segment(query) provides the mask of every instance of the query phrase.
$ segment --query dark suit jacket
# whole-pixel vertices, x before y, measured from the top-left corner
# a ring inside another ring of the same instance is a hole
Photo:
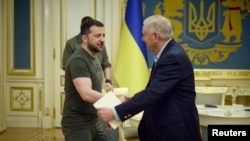
[[[144,113],[139,125],[138,131],[140,139],[140,141],[201,141],[198,112],[197,111],[195,103],[195,99],[196,93],[195,94],[194,74],[192,65],[186,53],[181,46],[172,39],[166,46],[156,64],[152,69],[150,78],[148,83],[146,87],[143,91],[138,92],[133,98],[126,102],[115,107],[118,114],[122,121],[126,120],[136,114],[144,110]]]

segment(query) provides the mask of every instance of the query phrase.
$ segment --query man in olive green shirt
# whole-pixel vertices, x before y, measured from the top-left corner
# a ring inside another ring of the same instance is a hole
[[[65,100],[66,103],[64,109],[63,119],[62,121],[63,131],[65,135],[65,138],[68,138],[70,132],[78,129],[79,127],[92,128],[91,126],[95,125],[97,129],[101,128],[99,124],[94,124],[97,122],[94,120],[87,122],[83,122],[89,119],[95,119],[95,112],[92,108],[92,103],[82,101],[80,96],[75,88],[75,87],[71,80],[78,77],[90,77],[92,82],[92,90],[102,91],[102,86],[100,82],[102,82],[103,74],[104,72],[105,80],[105,89],[109,91],[113,89],[112,84],[110,80],[110,75],[111,65],[108,59],[108,55],[104,46],[101,51],[97,51],[95,54],[95,59],[89,55],[87,51],[82,48],[83,43],[82,41],[82,37],[81,33],[72,38],[68,40],[65,46],[63,57],[63,71],[64,69],[66,74],[65,77],[65,91],[66,95]],[[107,137],[107,141],[117,141],[118,135],[117,130],[113,130],[106,131]],[[80,105],[84,107],[85,114],[84,118],[75,113],[82,113],[82,110],[76,111],[68,110],[72,108],[77,110]],[[94,20],[90,17],[84,17],[81,22],[81,26],[89,20]],[[78,71],[72,72],[72,70],[70,75],[67,75],[67,70],[68,72],[67,66],[71,66],[68,68],[74,68],[74,70],[82,70]],[[73,122],[77,119],[75,118],[80,118],[76,121],[80,122]],[[71,78],[67,80],[68,76],[71,76]],[[80,60],[84,61],[83,64]],[[91,44],[87,43],[87,46]],[[98,67],[98,61],[100,65]],[[72,93],[69,95],[66,93]],[[74,115],[74,119],[72,116],[70,115]],[[67,129],[70,127],[72,129]],[[104,122],[101,124],[105,124]],[[103,125],[104,127],[107,125]]]
[[[67,41],[63,52],[62,65],[62,69],[65,70],[65,65],[66,67],[67,62],[72,54],[78,49],[81,48],[82,42],[81,35],[79,32],[79,34],[75,36]],[[102,69],[104,73],[105,81],[105,89],[108,91],[113,89],[111,78],[111,74],[110,76],[111,70],[111,62],[110,64],[106,49],[105,47],[102,52],[97,53],[97,56],[101,64]],[[94,19],[86,15],[86,17],[83,17],[81,21],[81,25],[80,27],[86,22],[89,20],[90,20]]]
[[[84,24],[81,28],[81,35],[82,43],[81,48],[77,49],[72,55],[67,62],[65,68],[65,98],[62,118],[62,122],[61,120],[63,134],[65,138],[65,141],[107,141],[107,135],[103,126],[97,115],[97,112],[93,105],[96,101],[102,97],[103,72],[102,71],[101,65],[97,57],[97,53],[102,51],[104,49],[105,35],[104,25],[100,22],[96,20],[90,20]]]

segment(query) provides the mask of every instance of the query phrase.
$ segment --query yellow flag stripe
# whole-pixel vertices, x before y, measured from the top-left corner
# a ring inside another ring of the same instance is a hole
[[[145,88],[146,85],[148,81],[149,75],[149,70],[147,66],[146,60],[144,58],[143,54],[130,33],[126,23],[122,26],[122,33],[120,42],[120,46],[118,50],[117,59],[115,65],[114,75],[119,87],[128,87],[129,94],[133,94]]]

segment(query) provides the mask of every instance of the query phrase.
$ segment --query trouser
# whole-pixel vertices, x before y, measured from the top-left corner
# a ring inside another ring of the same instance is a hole
[[[107,141],[118,141],[118,130],[116,129],[107,130],[107,123],[103,121],[100,119],[98,119],[102,122],[103,126],[103,127],[107,135]]]
[[[65,141],[107,141],[107,136],[103,128],[103,126],[101,122],[100,121],[96,123],[96,126],[86,129],[87,128],[72,129],[65,127],[62,128],[63,133],[65,138]]]

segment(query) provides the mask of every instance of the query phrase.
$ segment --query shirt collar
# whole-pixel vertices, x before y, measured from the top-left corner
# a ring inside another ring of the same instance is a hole
[[[170,38],[164,45],[158,53],[154,55],[154,59],[156,63],[157,62],[161,55],[164,49],[172,38]]]

